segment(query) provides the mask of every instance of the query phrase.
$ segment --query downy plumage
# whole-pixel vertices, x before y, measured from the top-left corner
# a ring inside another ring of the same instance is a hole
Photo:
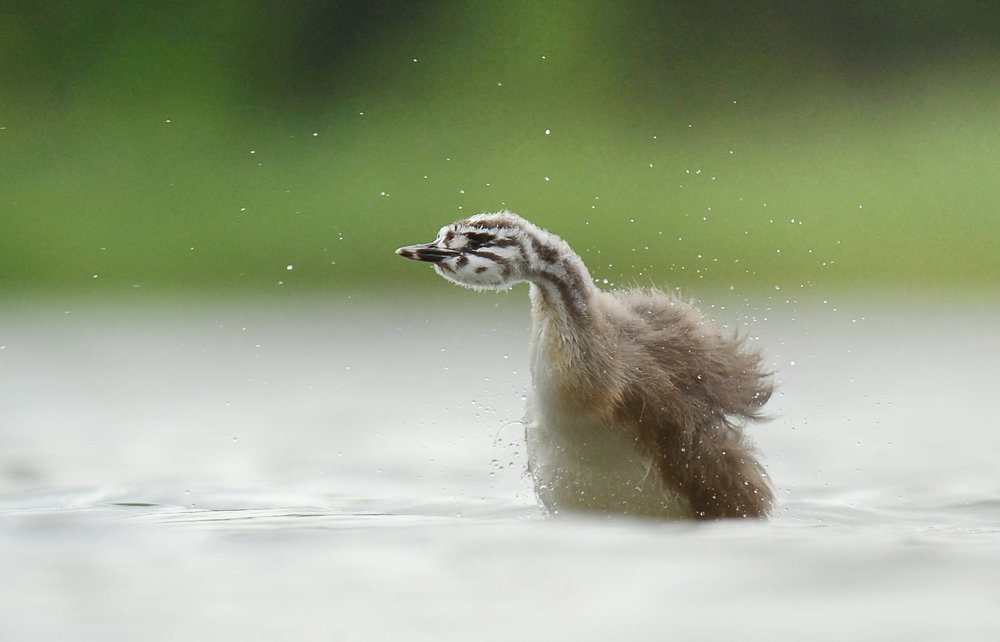
[[[432,263],[439,276],[473,289],[506,289],[521,281],[529,281],[533,326],[530,353],[532,381],[527,412],[528,467],[539,499],[550,511],[581,510],[677,518],[765,517],[772,506],[772,492],[743,432],[746,421],[756,419],[772,391],[771,377],[763,368],[761,355],[734,332],[723,331],[691,304],[664,290],[605,292],[595,286],[581,258],[563,240],[509,211],[476,215],[441,228],[434,242],[400,248],[396,253],[405,258]]]

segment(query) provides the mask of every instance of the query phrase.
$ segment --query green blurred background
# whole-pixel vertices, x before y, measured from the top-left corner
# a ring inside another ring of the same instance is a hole
[[[432,239],[439,226],[473,213],[508,208],[565,237],[584,257],[596,277],[611,284],[902,290],[930,287],[988,291],[1000,284],[1000,6],[992,2],[823,0],[721,1],[329,1],[223,0],[188,2],[5,1],[0,8],[0,293],[156,294],[182,291],[246,293],[441,287],[432,272],[395,257],[395,246]]]

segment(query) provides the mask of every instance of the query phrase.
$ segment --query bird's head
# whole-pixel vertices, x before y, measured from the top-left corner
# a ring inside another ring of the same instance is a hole
[[[539,229],[521,217],[508,212],[480,214],[456,222],[441,228],[434,242],[403,247],[396,250],[397,254],[408,259],[432,263],[436,272],[443,277],[457,284],[476,289],[507,289],[517,282],[525,279],[526,261],[526,243],[530,243],[532,227],[537,233]]]

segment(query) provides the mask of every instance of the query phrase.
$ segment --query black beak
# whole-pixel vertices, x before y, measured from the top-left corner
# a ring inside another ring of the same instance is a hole
[[[458,251],[440,247],[433,243],[428,243],[402,247],[396,250],[396,254],[400,256],[411,260],[434,263],[439,263],[447,259],[459,255]]]

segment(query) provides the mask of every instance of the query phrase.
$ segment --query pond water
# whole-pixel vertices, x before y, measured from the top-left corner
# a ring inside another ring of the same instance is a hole
[[[749,328],[779,371],[780,389],[768,407],[774,419],[750,428],[780,500],[771,521],[697,524],[542,514],[526,479],[521,413],[527,386],[528,313],[523,293],[381,300],[350,297],[243,302],[182,300],[146,304],[0,303],[0,635],[2,640],[607,640],[611,639],[760,640],[1000,640],[1000,420],[995,405],[1000,347],[1000,306],[994,302],[855,299],[790,303],[771,297],[707,300],[702,305],[723,323]]]

